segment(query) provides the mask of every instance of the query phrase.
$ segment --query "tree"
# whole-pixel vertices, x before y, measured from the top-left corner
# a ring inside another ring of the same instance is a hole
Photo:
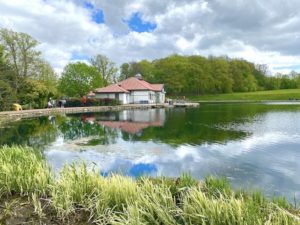
[[[48,100],[51,95],[53,95],[50,91],[47,86],[46,86],[42,83],[36,80],[32,79],[26,79],[25,81],[20,84],[20,92],[18,96],[20,100],[20,103],[24,105],[28,105],[28,108],[42,108],[46,107],[47,103]]]
[[[128,78],[129,76],[129,70],[130,64],[128,63],[123,63],[120,68],[120,74],[119,81],[121,81]]]
[[[36,63],[36,70],[34,74],[34,79],[35,79],[44,84],[49,90],[51,94],[56,95],[57,95],[58,91],[57,89],[58,81],[58,77],[49,63],[43,60],[38,60],[34,63]]]
[[[185,57],[177,55],[172,55],[170,56],[160,60],[155,61],[155,70],[156,68],[155,74],[156,80],[165,84],[167,92],[173,94],[181,94],[184,89],[186,86],[187,80],[185,76],[189,65]]]
[[[217,93],[228,93],[232,92],[233,82],[233,81],[229,68],[229,64],[227,59],[221,58],[211,58],[210,61],[212,69],[212,75],[214,83],[214,92]]]
[[[100,74],[105,85],[112,83],[114,80],[116,83],[116,74],[118,70],[115,66],[115,64],[111,61],[106,56],[98,54],[90,60],[91,63],[96,69]]]
[[[9,84],[1,80],[0,81],[0,111],[10,110],[13,102],[16,100],[16,96],[14,92]]]
[[[96,88],[103,86],[103,81],[96,68],[94,67],[81,62],[76,62],[78,63],[69,64],[65,67],[61,77],[59,80],[59,90],[70,97],[77,97],[86,95],[88,92]]]
[[[34,61],[40,57],[41,52],[34,49],[38,46],[38,42],[29,35],[28,34],[15,32],[11,30],[5,29],[1,29],[0,32],[1,41],[4,46],[6,52],[10,63],[14,66],[18,76],[22,77],[26,77],[30,75],[30,71],[31,73],[35,67]]]
[[[245,60],[235,59],[230,62],[230,68],[233,80],[233,91],[239,92],[256,91],[257,87],[257,81],[255,77],[252,73],[252,65],[246,61]]]
[[[4,48],[0,44],[0,111],[5,110],[10,110],[12,105],[12,103],[16,101],[16,94],[15,89],[14,91],[11,85],[11,84],[14,80],[14,74],[7,63],[4,52]]]
[[[17,77],[15,81],[14,88],[18,89],[21,82],[26,78],[32,75],[36,68],[35,65],[36,60],[40,57],[41,53],[35,49],[38,44],[39,43],[28,34],[15,32],[11,30],[5,29],[0,29],[0,41],[3,46],[9,63],[12,67]]]

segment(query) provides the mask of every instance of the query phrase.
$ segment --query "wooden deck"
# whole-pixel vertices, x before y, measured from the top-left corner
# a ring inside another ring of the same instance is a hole
[[[198,103],[186,102],[176,102],[172,105],[174,105],[174,107],[197,107],[201,104]]]

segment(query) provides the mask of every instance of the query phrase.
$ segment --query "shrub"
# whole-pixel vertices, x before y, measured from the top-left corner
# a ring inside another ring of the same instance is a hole
[[[106,98],[104,99],[87,99],[85,106],[89,107],[94,106],[112,106],[119,105],[122,103],[118,100],[116,99],[112,99]],[[82,102],[82,99],[78,98],[69,98],[66,102],[65,107],[80,107],[84,106]]]
[[[81,107],[82,105],[82,100],[79,98],[70,98],[66,100],[66,104],[63,106],[68,107]]]

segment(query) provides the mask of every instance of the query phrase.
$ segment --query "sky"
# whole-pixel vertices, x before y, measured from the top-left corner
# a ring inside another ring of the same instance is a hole
[[[268,64],[270,72],[274,74],[278,72],[288,73],[292,70],[300,72],[300,0],[164,0],[8,0],[0,0],[0,28],[9,28],[15,31],[28,33],[40,42],[39,48],[42,52],[45,59],[47,59],[59,74],[68,62],[84,61],[88,62],[91,57],[97,54],[102,54],[107,56],[119,66],[123,63],[145,59],[150,60],[165,57],[171,54],[213,56],[222,56],[226,55],[233,58],[243,58],[252,62],[262,64]]]

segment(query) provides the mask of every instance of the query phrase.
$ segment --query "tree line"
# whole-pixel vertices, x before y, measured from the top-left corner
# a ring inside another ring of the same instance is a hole
[[[47,106],[47,101],[52,98],[55,99],[71,97],[81,97],[85,95],[93,89],[107,85],[111,83],[116,82],[118,70],[114,63],[105,56],[99,54],[91,58],[89,64],[82,62],[70,63],[65,66],[63,73],[59,76],[48,62],[42,58],[42,54],[37,49],[39,42],[29,35],[25,33],[17,32],[7,29],[0,29],[0,111],[12,109],[12,104],[17,103],[21,104],[25,108],[43,108]]]
[[[188,56],[174,55],[151,61],[145,60],[123,63],[119,68],[110,59],[103,55],[99,54],[93,57],[87,62],[80,62],[70,63],[65,66],[62,74],[58,75],[47,61],[43,59],[41,52],[37,50],[39,42],[29,35],[25,33],[21,33],[6,29],[0,29],[0,110],[10,110],[13,103],[19,103],[28,108],[42,108],[47,105],[47,101],[51,98],[74,97],[81,97],[85,95],[90,91],[122,80],[140,73],[147,82],[154,83],[164,83],[168,95],[192,95],[215,94],[235,92],[246,92],[262,90],[270,90],[300,88],[300,76],[295,71],[288,74],[277,74],[274,76],[269,76],[267,66],[255,64],[242,59],[232,59],[228,57],[205,57],[197,55]]]
[[[172,55],[167,57],[150,61],[144,60],[137,62],[123,63],[120,68],[120,80],[125,79],[138,73],[142,74],[145,80],[155,83],[164,83],[167,93],[171,95],[190,95],[217,94],[235,92],[247,92],[263,90],[289,89],[296,88],[300,88],[300,75],[292,71],[290,74],[277,74],[274,76],[268,76],[268,69],[266,65],[260,65],[249,62],[243,59],[232,59],[228,57],[205,57],[197,55],[188,56]]]

